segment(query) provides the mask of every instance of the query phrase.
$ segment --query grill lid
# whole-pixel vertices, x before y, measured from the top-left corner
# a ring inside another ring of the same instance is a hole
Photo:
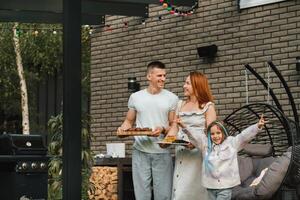
[[[0,155],[46,155],[47,151],[47,149],[45,145],[44,144],[43,137],[40,135],[32,135],[12,134],[4,134],[0,136]]]

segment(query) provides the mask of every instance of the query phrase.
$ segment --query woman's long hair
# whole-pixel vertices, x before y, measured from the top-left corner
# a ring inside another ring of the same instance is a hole
[[[207,103],[208,102],[213,102],[213,98],[209,85],[207,77],[203,74],[200,72],[194,71],[190,73],[190,77],[193,90],[196,97],[197,98],[200,109],[202,109],[202,105]]]

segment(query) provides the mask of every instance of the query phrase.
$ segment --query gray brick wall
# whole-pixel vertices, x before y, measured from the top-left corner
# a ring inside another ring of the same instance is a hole
[[[214,94],[217,111],[221,119],[246,103],[244,64],[249,63],[266,81],[268,76],[266,60],[271,60],[276,64],[290,87],[299,111],[300,93],[300,72],[296,72],[296,57],[300,55],[300,1],[288,1],[246,9],[238,13],[236,1],[222,0],[204,0],[199,2],[199,7],[193,15],[187,17],[173,16],[166,13],[161,6],[150,5],[150,15],[145,25],[141,24],[141,19],[137,17],[130,17],[112,16],[106,17],[106,24],[110,24],[112,30],[107,31],[105,27],[97,28],[92,35],[91,100],[91,114],[93,118],[91,129],[94,139],[91,147],[97,153],[105,153],[105,144],[109,142],[126,142],[127,155],[130,154],[133,138],[118,139],[115,135],[116,129],[123,122],[127,109],[127,101],[130,94],[127,89],[127,77],[136,77],[142,88],[146,86],[145,72],[147,63],[153,60],[162,60],[168,68],[168,82],[165,87],[182,97],[182,87],[184,79],[193,69],[205,73],[208,77]],[[250,72],[248,77],[249,91],[249,102],[267,102],[267,92],[260,83]],[[291,108],[286,94],[274,72],[270,71],[270,84],[288,116],[292,115]],[[197,47],[204,46],[216,43],[218,47],[218,52],[214,62],[208,63],[198,57]],[[124,22],[128,22],[128,27],[124,27]],[[162,19],[157,18],[161,15]]]

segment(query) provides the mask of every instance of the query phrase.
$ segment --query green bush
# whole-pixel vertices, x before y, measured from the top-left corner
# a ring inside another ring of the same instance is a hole
[[[49,173],[48,186],[48,200],[58,200],[62,199],[62,168],[63,164],[62,159],[62,152],[63,128],[62,130],[63,122],[63,118],[62,113],[58,115],[50,118],[48,122],[48,128],[50,139],[48,147],[48,153],[50,156],[49,168],[48,175]],[[91,173],[91,169],[93,165],[93,156],[91,152],[90,147],[91,136],[89,130],[89,124],[90,120],[88,116],[82,120],[82,129],[81,133],[82,145],[82,149],[81,153],[82,157],[82,199],[88,200],[88,196],[87,192],[92,186],[90,182],[89,183],[89,178]]]

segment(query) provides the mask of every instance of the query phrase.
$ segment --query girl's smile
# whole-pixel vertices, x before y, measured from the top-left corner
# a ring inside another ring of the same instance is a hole
[[[213,125],[215,126],[212,126],[210,130],[211,130],[211,140],[212,140],[214,144],[218,145],[222,143],[223,142],[225,137],[224,138],[224,134],[221,130],[217,125]]]

